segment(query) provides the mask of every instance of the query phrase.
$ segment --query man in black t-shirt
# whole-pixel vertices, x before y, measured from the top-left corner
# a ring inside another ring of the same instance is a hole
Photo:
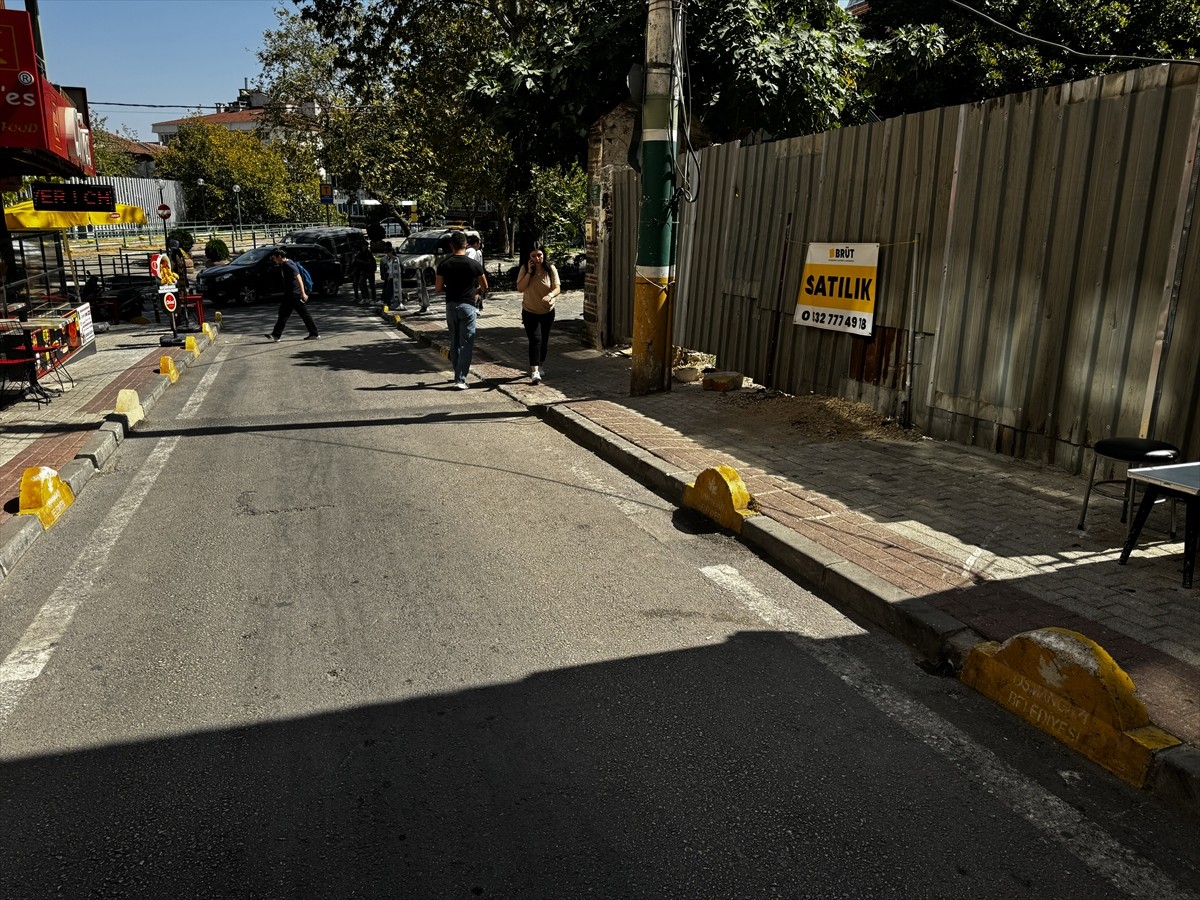
[[[466,255],[467,239],[461,232],[455,232],[449,237],[453,255],[439,263],[436,271],[435,292],[445,292],[447,325],[449,332],[449,356],[454,372],[454,387],[460,390],[467,389],[466,377],[470,369],[478,308],[489,288],[482,264]]]

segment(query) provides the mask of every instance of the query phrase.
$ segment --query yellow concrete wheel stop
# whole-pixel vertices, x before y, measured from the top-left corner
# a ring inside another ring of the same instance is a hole
[[[701,472],[694,484],[690,484],[685,488],[683,501],[685,505],[698,511],[724,527],[739,533],[744,519],[757,514],[751,507],[752,499],[737,471],[728,465],[707,469]]]
[[[222,312],[218,311],[213,314],[219,328],[223,327],[223,316]]]
[[[1150,724],[1144,705],[1136,696],[1134,682],[1101,646],[1079,633],[1061,628],[1045,628],[1019,634],[1000,644],[990,641],[974,647],[967,657],[960,679],[1012,712],[1134,786],[1142,788],[1154,753],[1181,743],[1171,735]]]
[[[214,331],[211,325],[206,322],[202,327],[202,333],[206,335],[210,340],[214,339],[215,335]]]
[[[198,358],[200,351],[196,339],[194,335],[188,335],[185,339],[185,350],[193,354],[193,358]]]
[[[168,377],[172,384],[177,382],[179,377],[178,370],[172,357],[168,355],[164,355],[160,357],[160,373]]]
[[[37,515],[43,528],[48,530],[74,501],[73,492],[69,485],[60,478],[56,470],[48,467],[29,467],[24,470],[21,481],[19,496],[19,514]]]
[[[114,412],[125,417],[130,428],[145,418],[145,414],[139,396],[134,389],[121,389],[118,394]]]

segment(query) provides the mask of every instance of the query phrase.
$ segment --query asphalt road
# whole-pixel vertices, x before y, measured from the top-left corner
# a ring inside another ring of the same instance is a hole
[[[0,819],[0,897],[539,897],[1168,898],[1200,896],[1197,829],[952,681],[921,669],[895,641],[848,620],[699,518],[679,511],[559,435],[494,389],[451,390],[446,361],[345,305],[316,306],[324,340],[306,343],[296,320],[278,345],[265,343],[269,309],[230,312],[220,342],[165,396],[141,429],[0,589]]]

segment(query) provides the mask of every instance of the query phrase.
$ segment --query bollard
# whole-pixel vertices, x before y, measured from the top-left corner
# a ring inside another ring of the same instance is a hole
[[[160,374],[167,376],[172,384],[176,383],[179,377],[178,370],[172,357],[168,355],[163,355],[160,359]]]
[[[29,467],[24,470],[20,486],[18,514],[33,515],[37,516],[44,530],[49,529],[75,500],[71,487],[60,479],[55,469],[43,467]]]

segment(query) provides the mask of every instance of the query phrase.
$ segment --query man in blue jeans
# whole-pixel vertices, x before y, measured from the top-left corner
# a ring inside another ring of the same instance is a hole
[[[450,236],[450,244],[453,254],[439,264],[436,271],[435,293],[445,292],[447,325],[449,332],[449,357],[454,373],[454,388],[460,390],[467,389],[467,375],[470,369],[476,325],[477,310],[488,290],[488,284],[482,264],[466,255],[467,239],[460,231]]]

